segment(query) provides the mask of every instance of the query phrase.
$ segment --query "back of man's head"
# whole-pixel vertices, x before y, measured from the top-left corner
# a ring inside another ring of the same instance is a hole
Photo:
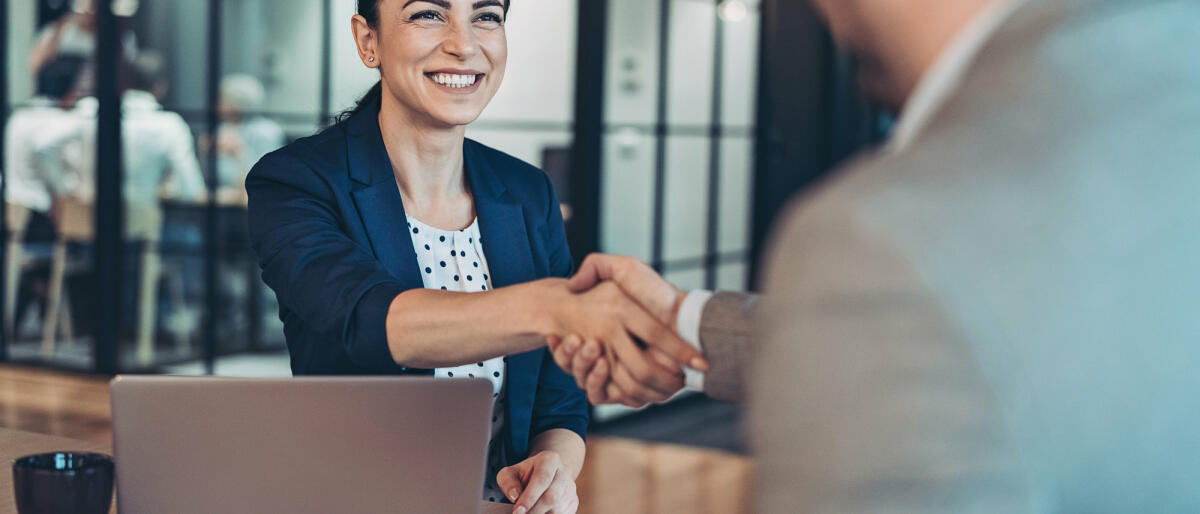
[[[74,91],[79,80],[80,75],[86,62],[84,58],[77,56],[62,56],[44,65],[38,72],[36,78],[36,91],[38,95],[57,100],[62,100]]]
[[[856,57],[859,65],[859,78],[865,92],[879,102],[894,108],[901,108],[919,80],[956,35],[962,31],[978,13],[991,4],[1002,0],[809,0],[829,25],[835,40]]]
[[[133,89],[150,92],[156,92],[163,84],[163,78],[164,60],[159,53],[147,50],[142,50],[130,65],[131,79],[131,85]]]

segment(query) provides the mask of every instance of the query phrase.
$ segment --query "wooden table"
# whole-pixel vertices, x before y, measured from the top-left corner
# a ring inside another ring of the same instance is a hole
[[[753,466],[749,458],[736,454],[699,448],[614,438],[589,437],[587,458],[583,472],[577,481],[581,514],[724,514],[753,512],[752,494]],[[111,435],[108,378],[0,365],[0,426],[73,438],[65,439],[0,429],[0,465],[7,466],[17,456],[54,450],[108,451]],[[0,514],[16,511],[12,501],[11,471],[0,469]],[[509,513],[511,508],[505,505],[487,505],[482,512],[486,514]]]
[[[11,463],[17,458],[31,454],[64,451],[92,452],[111,454],[111,449],[108,445],[9,429],[0,428],[0,464],[5,468],[0,474],[0,514],[17,513],[12,482]],[[512,507],[508,505],[484,502],[481,508],[481,514],[506,514],[511,512]],[[114,506],[111,512],[117,512]]]

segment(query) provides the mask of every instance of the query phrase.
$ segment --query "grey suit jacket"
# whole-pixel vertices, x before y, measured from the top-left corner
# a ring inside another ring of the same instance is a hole
[[[713,396],[736,398],[749,383],[753,448],[759,461],[758,508],[769,512],[1200,512],[1200,2],[1193,0],[1034,0],[1016,13],[986,46],[958,91],[910,150],[866,157],[847,167],[815,192],[795,202],[778,227],[768,256],[764,298],[751,317],[746,297],[724,294],[707,306],[700,340],[714,367],[705,384]]]

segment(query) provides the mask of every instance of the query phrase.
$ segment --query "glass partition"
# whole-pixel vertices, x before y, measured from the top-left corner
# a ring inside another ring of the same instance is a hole
[[[68,369],[89,370],[94,366],[93,318],[89,311],[93,304],[91,247],[94,231],[88,199],[76,197],[91,183],[89,170],[94,170],[95,147],[94,127],[96,103],[93,95],[95,74],[95,18],[86,5],[44,5],[32,2],[7,2],[7,26],[0,37],[6,38],[7,117],[3,160],[5,200],[4,318],[4,331],[8,357],[15,361],[42,362]]]
[[[758,59],[759,1],[750,0],[659,0],[610,0],[607,45],[602,223],[600,245],[603,251],[632,255],[649,262],[680,288],[745,289],[748,256],[755,103]]]
[[[121,202],[124,211],[119,288],[99,291],[95,262],[105,245],[97,239],[97,150],[99,102],[95,99],[96,6],[107,0],[0,0],[6,16],[4,65],[6,142],[3,159],[5,193],[4,348],[11,361],[75,370],[273,375],[290,373],[275,296],[263,283],[248,241],[244,181],[249,169],[266,153],[325,128],[335,114],[350,107],[379,77],[360,63],[350,33],[353,0],[109,0],[118,25],[113,43],[122,65],[112,72],[119,87]],[[504,85],[481,119],[470,128],[468,136],[547,169],[566,200],[567,152],[572,141],[576,3],[559,0],[522,0],[507,22],[510,56]],[[117,306],[117,336],[112,348],[96,344],[97,305]],[[95,357],[99,350],[113,350],[115,364],[102,370]]]
[[[600,247],[603,252],[631,255],[648,262],[681,289],[746,290],[748,280],[755,121],[761,4],[756,0],[610,0],[606,46],[605,123],[603,141]],[[629,411],[617,405],[596,408],[597,420],[611,419]]]

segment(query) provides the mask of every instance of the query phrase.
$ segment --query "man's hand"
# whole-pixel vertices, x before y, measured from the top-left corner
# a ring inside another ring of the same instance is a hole
[[[566,469],[558,453],[551,451],[543,451],[519,463],[502,469],[497,476],[497,483],[508,499],[514,503],[514,514],[574,514],[579,506],[575,482]]]
[[[610,361],[609,369],[615,382],[631,400],[643,404],[662,400],[671,396],[684,386],[684,376],[681,363],[695,363],[703,361],[701,353],[683,340],[671,329],[665,326],[630,298],[614,282],[604,282],[582,293],[563,292],[566,296],[553,298],[555,317],[560,325],[550,333],[578,336],[580,340],[591,340],[604,343],[604,352]],[[655,358],[649,347],[661,353],[662,357]]]
[[[549,346],[557,364],[576,378],[577,385],[588,393],[589,401],[595,404],[617,403],[632,407],[638,407],[667,400],[682,388],[647,387],[645,369],[678,369],[679,364],[686,364],[695,369],[705,371],[709,368],[703,358],[684,361],[672,358],[679,351],[652,340],[642,341],[646,344],[635,352],[628,349],[618,353],[610,342],[575,334],[562,339],[550,337]],[[639,260],[629,257],[594,254],[585,259],[578,273],[568,282],[568,288],[578,292],[587,291],[599,284],[615,284],[622,292],[630,297],[669,328],[673,336],[677,336],[676,317],[685,295]],[[683,385],[678,381],[670,385]]]
[[[596,405],[615,404],[637,407],[669,399],[683,387],[680,365],[687,365],[697,370],[708,371],[708,364],[701,354],[689,345],[695,357],[679,359],[684,353],[677,346],[679,340],[676,320],[685,295],[636,258],[594,254],[584,260],[579,271],[565,286],[577,293],[585,294],[614,285],[659,321],[671,333],[662,337],[642,337],[640,346],[634,348],[599,337],[590,337],[586,334],[571,333],[563,339],[552,337],[548,341],[554,360],[565,371],[571,373],[579,387],[588,393],[588,400]],[[674,377],[665,377],[665,370],[673,371]]]
[[[676,319],[679,308],[686,295],[661,277],[651,268],[639,260],[632,257],[601,254],[591,254],[585,259],[576,273],[568,282],[568,288],[575,292],[587,291],[602,281],[611,281],[666,326],[677,332]],[[700,370],[701,366],[692,365],[692,367]]]

